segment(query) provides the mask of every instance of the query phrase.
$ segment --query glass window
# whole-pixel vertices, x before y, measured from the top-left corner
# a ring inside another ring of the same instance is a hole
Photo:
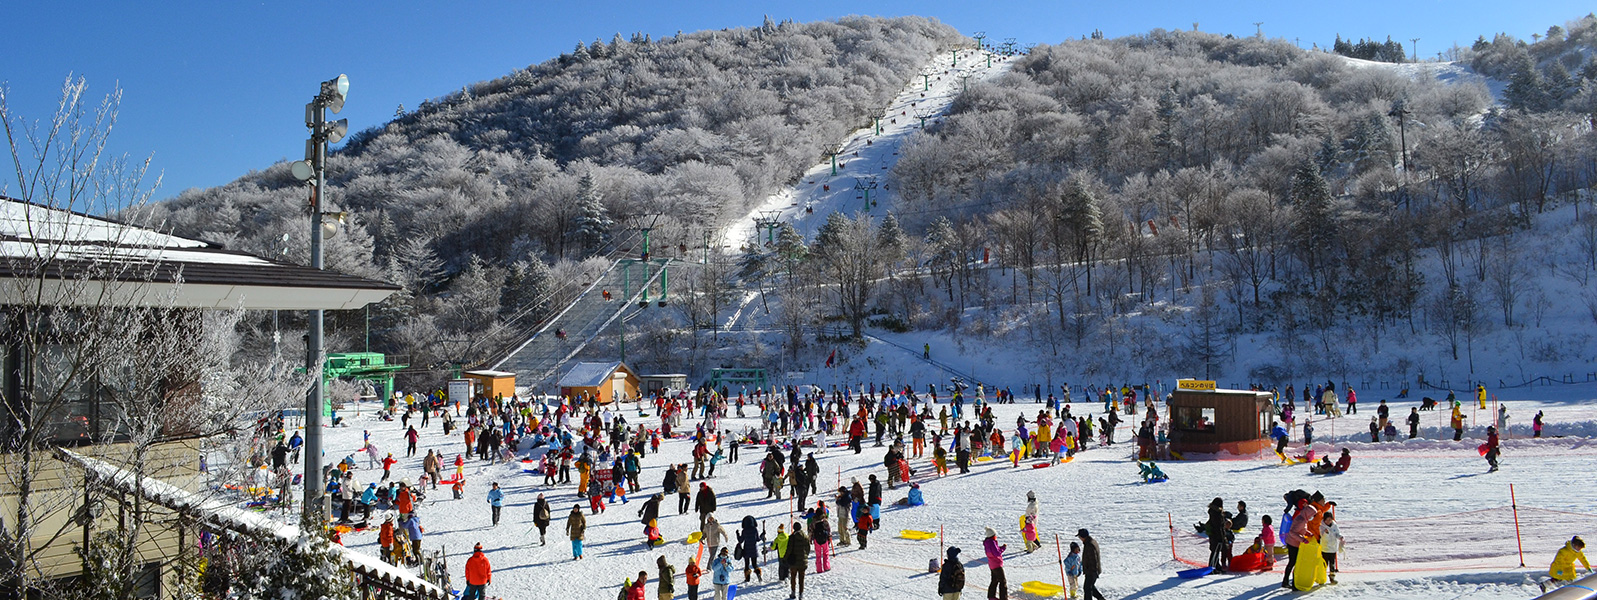
[[[1172,413],[1173,426],[1180,430],[1190,431],[1213,432],[1215,428],[1214,422],[1216,409],[1208,407],[1189,407],[1179,406],[1173,408]]]

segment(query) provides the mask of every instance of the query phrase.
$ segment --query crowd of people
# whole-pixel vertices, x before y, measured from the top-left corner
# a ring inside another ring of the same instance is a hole
[[[381,465],[381,477],[362,488],[356,481],[354,454],[330,468],[323,484],[336,502],[338,522],[368,527],[374,510],[383,514],[379,537],[383,561],[413,565],[421,551],[423,528],[416,507],[427,491],[446,485],[461,499],[466,461],[494,463],[527,457],[542,484],[533,508],[533,522],[544,545],[554,516],[549,494],[566,487],[577,497],[563,524],[573,560],[583,560],[589,518],[646,493],[637,512],[642,547],[650,551],[666,542],[660,528],[662,506],[674,493],[678,515],[697,514],[697,538],[706,551],[680,568],[689,598],[696,599],[705,574],[714,598],[724,600],[740,566],[744,584],[760,581],[771,562],[793,598],[802,598],[808,574],[825,575],[841,548],[868,551],[870,537],[882,527],[883,491],[910,484],[906,507],[926,504],[920,483],[954,472],[969,473],[977,459],[1001,459],[1014,469],[1024,460],[1056,465],[1096,445],[1111,446],[1122,415],[1145,414],[1134,430],[1140,456],[1151,458],[1165,442],[1152,386],[1106,386],[1086,392],[1105,409],[1099,417],[1073,413],[1068,385],[1033,414],[1023,410],[1008,430],[1000,425],[982,387],[953,389],[948,403],[937,403],[938,389],[871,387],[859,390],[787,387],[773,393],[727,395],[725,390],[655,396],[628,409],[591,398],[476,398],[462,406],[442,403],[441,396],[407,396],[391,410],[403,429],[409,458],[433,422],[463,450],[450,459],[436,448],[425,451],[416,485],[394,473],[399,460],[364,435],[368,469]],[[1234,537],[1249,521],[1245,502],[1229,513],[1217,497],[1199,531],[1210,538],[1210,566],[1219,571],[1266,569],[1275,563],[1274,545],[1285,544],[1289,559],[1283,586],[1292,587],[1298,560],[1324,563],[1327,582],[1335,584],[1335,555],[1341,541],[1332,508],[1319,494],[1289,493],[1278,536],[1269,515],[1247,551],[1233,554]],[[797,511],[769,536],[763,521],[743,514],[730,534],[718,518],[717,490],[710,485],[719,464],[736,463],[748,449],[763,449],[756,462],[766,499],[792,498]],[[835,445],[859,455],[868,444],[883,451],[881,469],[820,496],[818,457]],[[1096,586],[1102,569],[1097,542],[1082,528],[1063,563],[1073,598],[1080,578],[1085,598],[1103,598]],[[691,444],[691,462],[665,464],[659,492],[646,492],[639,476],[658,455],[663,441],[677,438]],[[990,572],[987,598],[1008,598],[1003,562],[1008,549],[989,526],[981,544]],[[960,548],[950,547],[939,571],[939,595],[952,600],[964,592]],[[480,546],[466,566],[467,596],[480,598],[492,575]],[[1276,396],[1278,450],[1284,447],[1296,416],[1295,390]],[[1020,532],[1027,553],[1039,548],[1037,498],[1030,493]],[[678,569],[662,554],[657,557],[654,588],[660,598],[674,595]],[[1304,391],[1316,414],[1340,414],[1334,386]],[[498,526],[507,494],[493,481],[481,497],[491,507],[491,526]],[[621,585],[624,598],[642,598],[649,572],[644,570]],[[297,435],[272,449],[273,467],[282,467],[299,446]],[[1392,427],[1384,399],[1372,423],[1372,436]],[[1314,465],[1323,472],[1347,472],[1351,457],[1345,448],[1339,461]],[[1495,470],[1498,448],[1495,425],[1481,451]],[[723,418],[758,418],[758,427],[723,428]],[[1356,414],[1356,393],[1348,388],[1345,414]],[[995,400],[1014,403],[1014,395],[1001,389]],[[1312,443],[1312,427],[1305,418],[1304,443]],[[1412,438],[1419,418],[1412,410],[1408,422]],[[1306,543],[1318,558],[1298,557]],[[1302,579],[1312,587],[1317,574]]]

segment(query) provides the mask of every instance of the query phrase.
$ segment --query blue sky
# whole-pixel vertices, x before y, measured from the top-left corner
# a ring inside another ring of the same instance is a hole
[[[1267,36],[1327,45],[1334,37],[1420,38],[1419,52],[1426,57],[1455,42],[1466,46],[1478,35],[1505,32],[1524,38],[1590,12],[1590,6],[1571,1],[1345,1],[1305,3],[1222,0],[1115,2],[1021,0],[940,2],[810,0],[802,2],[717,1],[713,2],[409,2],[89,2],[19,0],[6,5],[7,33],[0,56],[0,81],[6,82],[12,110],[30,119],[47,120],[67,75],[86,77],[92,94],[102,95],[118,85],[124,91],[121,115],[112,137],[112,150],[136,159],[152,157],[152,172],[164,176],[156,198],[170,197],[189,187],[218,185],[282,159],[297,159],[303,150],[303,108],[321,81],[346,72],[352,81],[349,102],[342,114],[356,131],[385,122],[400,104],[412,109],[421,101],[567,52],[578,42],[641,31],[658,38],[684,31],[758,25],[764,15],[807,22],[853,14],[891,16],[914,14],[935,17],[967,34],[984,30],[993,40],[1013,37],[1023,44],[1077,38],[1098,28],[1111,37],[1151,30],[1199,27],[1204,31],[1249,35],[1260,20]],[[14,187],[9,176],[0,185]]]

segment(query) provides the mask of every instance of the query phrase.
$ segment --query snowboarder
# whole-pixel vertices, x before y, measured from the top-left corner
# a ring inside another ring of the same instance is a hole
[[[1590,565],[1583,553],[1585,542],[1576,535],[1559,550],[1550,566],[1548,573],[1552,583],[1558,586],[1565,585],[1574,581],[1578,573],[1574,565],[1577,560],[1586,567],[1588,573],[1593,572]]]

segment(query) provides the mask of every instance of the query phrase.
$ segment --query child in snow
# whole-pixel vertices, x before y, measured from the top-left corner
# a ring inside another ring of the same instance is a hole
[[[1073,600],[1078,597],[1078,578],[1082,575],[1081,548],[1079,542],[1071,542],[1069,555],[1064,558],[1063,563],[1068,579],[1068,597]]]
[[[856,522],[856,534],[858,538],[860,550],[865,550],[867,546],[867,536],[871,531],[874,522],[870,513],[868,510],[861,511]]]
[[[1030,553],[1041,547],[1038,536],[1035,519],[1033,516],[1028,515],[1024,517],[1024,524],[1022,528],[1022,533],[1025,544],[1025,552]]]
[[[1262,528],[1259,538],[1263,546],[1263,552],[1265,555],[1268,563],[1274,564],[1274,547],[1276,543],[1276,534],[1272,526],[1272,519],[1270,515],[1266,515],[1261,518]]]
[[[1337,555],[1343,546],[1343,539],[1335,522],[1335,511],[1327,511],[1321,516],[1320,537],[1322,552],[1328,574],[1328,583],[1333,585],[1337,583],[1336,574],[1339,570]]]
[[[464,484],[463,479],[457,479],[452,487],[453,498],[458,500],[463,498]]]
[[[1572,582],[1576,579],[1577,571],[1574,564],[1577,560],[1586,567],[1588,574],[1593,570],[1583,553],[1585,543],[1580,537],[1575,536],[1558,551],[1549,569],[1549,576],[1555,584],[1562,585]]]

